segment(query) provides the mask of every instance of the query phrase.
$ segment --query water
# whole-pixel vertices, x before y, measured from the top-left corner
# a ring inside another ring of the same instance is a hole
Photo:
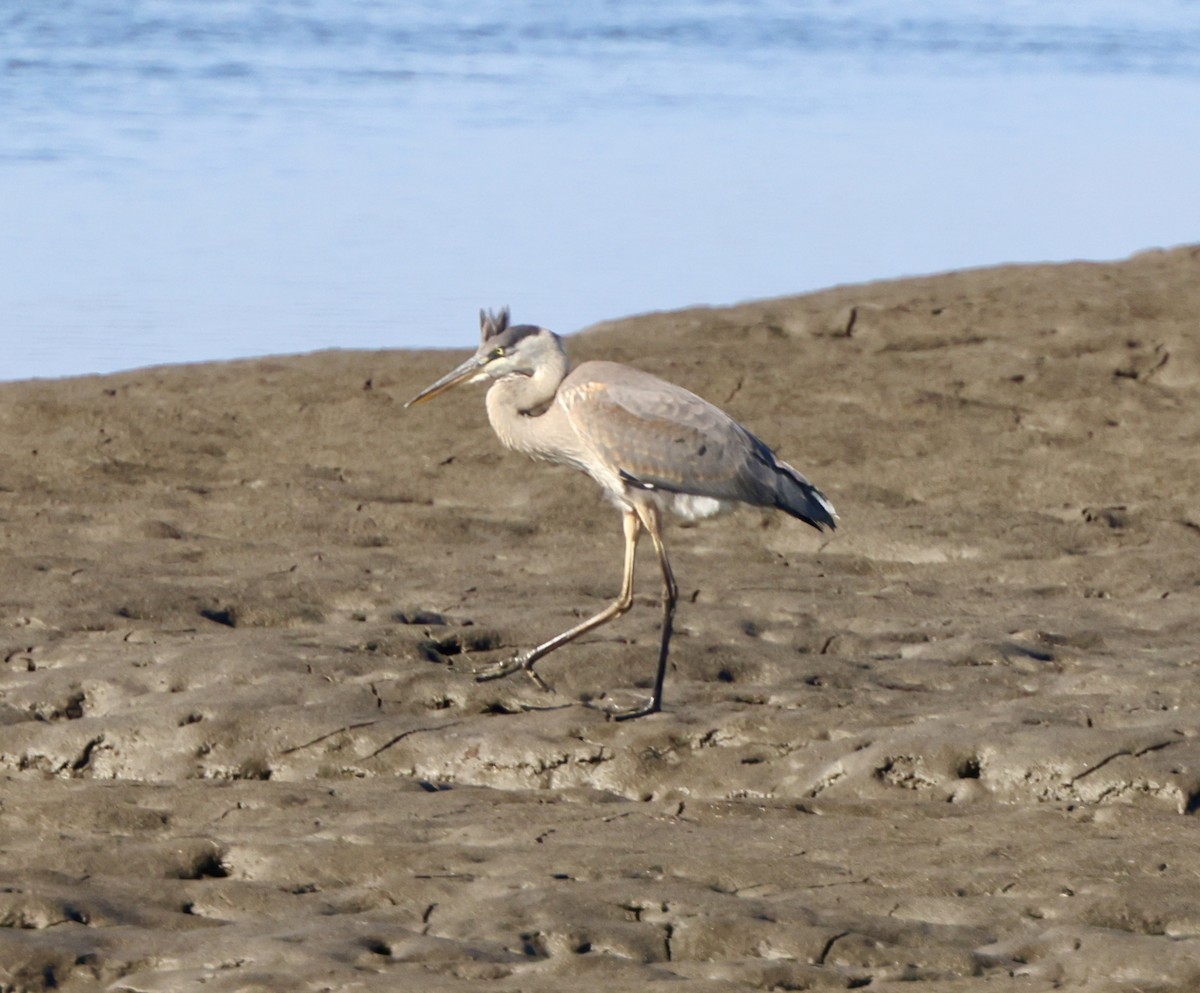
[[[568,331],[627,313],[792,293],[839,283],[1010,261],[1104,258],[1200,239],[1200,4],[1195,0],[887,3],[882,0],[679,0],[675,2],[492,0],[460,5],[366,0],[61,0],[0,7],[0,378],[71,375],[163,363],[342,347],[473,345],[477,308],[511,303],[516,318]]]

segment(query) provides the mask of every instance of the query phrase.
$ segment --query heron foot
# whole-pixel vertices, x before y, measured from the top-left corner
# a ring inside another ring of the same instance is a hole
[[[593,709],[599,710],[605,714],[609,720],[622,721],[634,719],[656,713],[661,712],[661,702],[651,698],[639,704],[624,706],[612,701],[595,702],[587,701],[585,705]]]
[[[530,652],[521,652],[509,659],[475,669],[473,674],[477,682],[481,682],[500,679],[519,671],[525,671],[536,684],[545,692],[554,692],[553,687],[549,684],[534,670],[533,666],[537,657]]]
[[[519,656],[516,658],[475,668],[473,674],[476,681],[481,682],[503,678],[522,668]]]

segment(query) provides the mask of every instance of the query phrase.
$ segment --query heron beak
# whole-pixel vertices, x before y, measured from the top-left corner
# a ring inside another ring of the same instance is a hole
[[[479,377],[486,377],[486,373],[481,372],[484,361],[478,355],[474,355],[411,399],[403,406],[407,408],[425,402],[466,382],[470,382]]]

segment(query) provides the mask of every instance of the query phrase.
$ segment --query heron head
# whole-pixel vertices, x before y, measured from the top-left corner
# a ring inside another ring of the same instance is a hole
[[[553,355],[562,356],[562,345],[557,335],[547,329],[532,325],[509,326],[509,309],[504,307],[498,313],[480,310],[481,343],[475,354],[408,401],[406,407],[422,403],[465,383],[478,383],[513,376],[531,376]]]

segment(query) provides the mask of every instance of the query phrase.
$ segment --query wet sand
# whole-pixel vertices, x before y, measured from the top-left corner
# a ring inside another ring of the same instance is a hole
[[[808,296],[618,320],[570,339],[573,358],[613,357],[671,379],[727,408],[830,494],[842,518],[835,537],[757,509],[667,533],[682,596],[664,714],[618,724],[585,703],[643,696],[654,671],[659,616],[653,555],[645,548],[633,612],[539,664],[553,695],[521,676],[476,684],[471,669],[546,638],[610,601],[620,580],[620,519],[587,477],[501,451],[475,390],[405,411],[402,402],[459,360],[457,353],[339,352],[0,386],[0,516],[4,532],[0,705],[0,989],[129,991],[640,990],[661,980],[673,989],[1172,990],[1200,987],[1200,746],[1200,351],[1200,248],[1181,248],[1108,264],[1007,267],[836,289]]]

